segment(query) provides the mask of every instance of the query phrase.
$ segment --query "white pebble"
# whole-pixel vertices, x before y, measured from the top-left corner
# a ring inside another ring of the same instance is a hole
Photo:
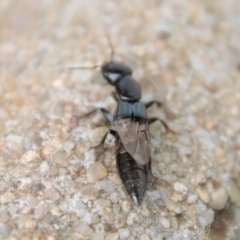
[[[170,224],[169,220],[163,217],[161,217],[160,216],[159,221],[164,228],[170,228]]]
[[[197,185],[205,183],[207,179],[206,178],[204,175],[205,174],[200,173],[198,174],[194,177],[191,179],[191,181],[192,185],[197,186]]]
[[[71,151],[74,147],[74,143],[69,141],[68,141],[64,143],[63,146],[63,150],[68,153],[72,152]]]
[[[203,219],[205,220],[208,225],[211,225],[214,220],[214,211],[211,209],[206,210],[208,211],[203,212],[200,214]]]
[[[149,236],[147,234],[143,233],[142,235],[141,233],[140,240],[150,240]]]
[[[187,195],[188,189],[184,184],[183,184],[179,182],[175,182],[173,188],[174,186],[174,190],[181,193],[185,195],[186,193]]]
[[[197,201],[198,197],[197,195],[193,194],[192,194],[188,197],[188,201],[187,199],[188,203],[191,203],[189,204],[194,203]]]
[[[216,191],[212,193],[211,198],[211,207],[215,210],[222,210],[225,206],[227,202],[228,198],[228,197],[227,193],[225,189],[220,189],[216,190]]]
[[[120,239],[127,239],[129,237],[130,233],[130,232],[127,228],[123,228],[118,231]]]

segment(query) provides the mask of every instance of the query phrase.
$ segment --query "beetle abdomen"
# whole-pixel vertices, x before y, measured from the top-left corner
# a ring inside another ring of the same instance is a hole
[[[143,199],[146,190],[147,182],[147,164],[143,165],[138,164],[131,156],[128,152],[124,151],[117,154],[117,165],[120,177],[124,185],[126,190],[131,197],[135,205],[139,206],[141,203]]]

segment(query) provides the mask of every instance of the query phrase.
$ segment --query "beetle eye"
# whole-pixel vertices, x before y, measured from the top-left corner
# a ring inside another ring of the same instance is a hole
[[[109,73],[105,73],[105,75],[108,79],[112,80],[111,81],[113,85],[118,79],[119,81],[119,74],[117,73],[113,73],[107,72]]]

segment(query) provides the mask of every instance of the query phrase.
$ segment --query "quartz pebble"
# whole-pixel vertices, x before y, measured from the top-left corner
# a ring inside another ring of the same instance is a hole
[[[159,221],[164,228],[170,228],[170,224],[169,220],[164,217],[160,217],[159,220]]]
[[[40,158],[39,153],[37,151],[33,150],[29,150],[23,154],[20,160],[21,163],[23,164],[27,164],[34,161],[38,161]]]
[[[208,209],[207,211],[201,213],[200,215],[204,220],[205,218],[206,223],[209,225],[211,225],[214,220],[214,211],[212,209]]]
[[[238,207],[240,207],[240,190],[234,181],[230,180],[227,185],[227,190],[230,200]]]
[[[121,228],[123,229],[119,229],[119,231],[118,231],[120,239],[128,239],[128,238],[130,234],[130,233],[129,229],[125,228]]]
[[[87,174],[88,180],[89,182],[93,183],[107,176],[107,171],[105,167],[104,167],[102,163],[98,162],[94,163],[88,170]]]
[[[190,203],[191,205],[191,203],[195,203],[197,201],[198,197],[197,195],[193,194],[189,195],[189,196],[187,200],[189,204]]]
[[[69,141],[67,143],[66,141],[63,145],[63,150],[68,153],[70,153],[74,147],[74,143]]]
[[[186,193],[187,195],[188,189],[184,184],[183,184],[179,182],[175,182],[173,186],[175,191],[179,192],[185,195]]]
[[[219,189],[215,191],[211,194],[211,207],[215,210],[222,210],[225,206],[227,202],[228,198],[228,197],[227,193],[225,189]]]

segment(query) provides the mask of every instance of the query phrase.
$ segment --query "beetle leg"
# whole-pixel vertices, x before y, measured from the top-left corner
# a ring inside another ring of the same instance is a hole
[[[113,136],[117,138],[118,135],[116,131],[111,129],[107,131],[103,137],[98,145],[91,147],[89,148],[94,148],[103,147],[105,141],[107,136],[109,133],[113,135]]]
[[[109,122],[113,125],[114,125],[114,119],[110,112],[104,108],[98,108],[96,109],[95,109],[84,115],[79,117],[80,118],[86,117],[90,115],[98,110],[100,110],[104,116],[107,120]]]
[[[166,123],[162,120],[160,118],[154,117],[152,118],[150,118],[147,120],[149,125],[150,125],[155,122],[158,121],[160,121],[163,125],[165,128],[167,132],[171,130],[170,129]]]
[[[158,107],[162,107],[163,105],[163,103],[162,102],[153,100],[154,101],[150,101],[146,103],[145,102],[145,107],[148,108],[152,106],[153,104],[157,104]]]
[[[112,92],[111,95],[116,102],[119,102],[120,101],[119,97],[116,92]]]

